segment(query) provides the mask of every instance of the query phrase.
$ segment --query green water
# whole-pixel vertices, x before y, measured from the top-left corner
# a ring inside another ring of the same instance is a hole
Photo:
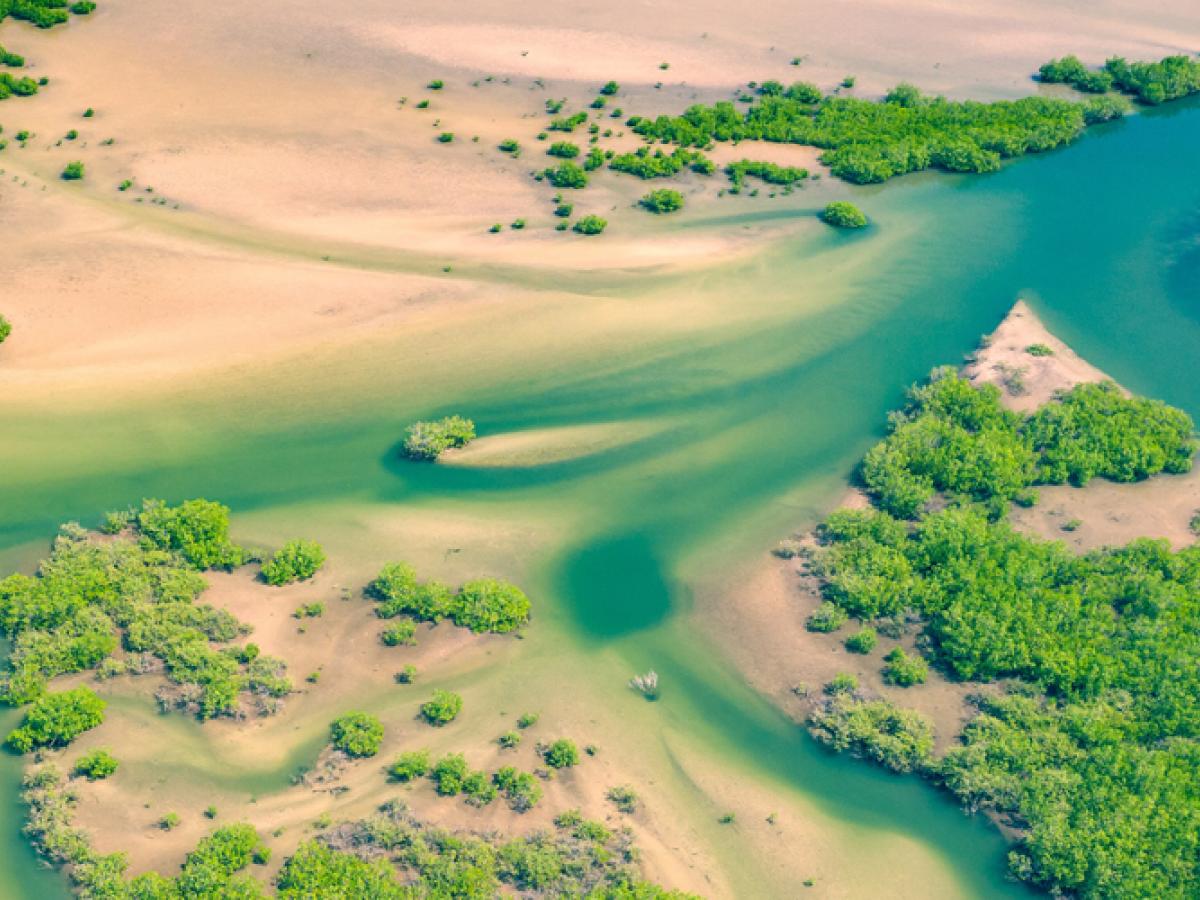
[[[1104,127],[1074,147],[979,177],[917,176],[855,194],[877,223],[864,234],[819,233],[768,243],[758,255],[686,275],[575,274],[564,281],[579,302],[618,316],[690,293],[721,307],[720,325],[679,337],[620,340],[600,333],[560,349],[548,315],[543,347],[499,318],[478,325],[493,351],[465,360],[455,354],[465,335],[445,334],[423,375],[391,362],[413,353],[403,334],[259,371],[239,371],[144,401],[115,402],[104,409],[28,409],[1,396],[0,541],[15,561],[65,519],[94,521],[99,512],[146,495],[219,497],[240,513],[270,514],[303,501],[305,532],[322,538],[323,508],[444,508],[466,515],[550,515],[569,523],[529,565],[541,615],[533,651],[548,655],[564,680],[545,691],[571,691],[570,679],[594,676],[585,660],[616,660],[620,672],[656,667],[665,686],[661,703],[636,710],[641,721],[812,804],[854,832],[903,833],[946,861],[955,883],[940,889],[971,898],[1023,894],[1003,878],[1004,843],[982,820],[965,818],[945,797],[921,784],[826,754],[725,667],[685,618],[693,587],[756,555],[789,530],[813,521],[901,399],[903,387],[939,363],[956,362],[1023,292],[1060,336],[1123,383],[1200,415],[1200,381],[1193,376],[1200,326],[1200,107],[1191,102]],[[406,420],[450,410],[472,415],[482,432],[641,419],[662,426],[652,436],[584,458],[515,471],[416,466],[397,461],[394,444]],[[18,835],[20,811],[9,798],[0,802],[0,894],[16,897],[46,897],[62,887],[36,870]],[[780,205],[682,225],[689,229],[726,229],[812,214],[803,194]],[[13,797],[20,764],[8,758],[0,769],[0,790]],[[284,786],[293,761],[254,782],[261,789]],[[552,286],[545,276],[527,273],[516,280],[534,290]],[[481,268],[474,277],[513,280]],[[756,893],[743,874],[742,894]]]

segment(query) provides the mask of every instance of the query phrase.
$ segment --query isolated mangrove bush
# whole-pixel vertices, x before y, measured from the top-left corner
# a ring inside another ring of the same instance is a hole
[[[418,421],[408,427],[403,447],[404,453],[409,459],[434,461],[446,450],[465,446],[476,437],[474,423],[469,419],[455,415],[432,421]]]
[[[866,215],[856,206],[846,201],[833,201],[826,205],[821,212],[821,217],[826,223],[839,228],[855,229],[865,227],[868,222]]]
[[[593,214],[589,214],[582,217],[574,223],[573,230],[582,235],[597,235],[603,232],[607,225],[607,221],[601,217]]]
[[[670,213],[682,209],[684,205],[683,195],[677,191],[670,189],[657,189],[646,194],[639,201],[640,205],[651,212],[658,214]]]
[[[363,712],[350,712],[341,716],[331,724],[331,743],[334,748],[343,752],[352,757],[361,758],[375,756],[381,747],[384,735],[383,725],[377,717]]]
[[[325,562],[326,556],[321,546],[314,541],[300,540],[292,540],[285,543],[281,549],[262,565],[262,574],[267,583],[278,586],[312,578]]]
[[[959,172],[996,171],[1003,159],[1053,149],[1075,140],[1086,126],[1082,103],[1038,97],[993,102],[957,101],[925,95],[912,85],[900,84],[881,101],[822,95],[814,86],[800,83],[778,92],[761,93],[742,110],[731,101],[694,105],[678,116],[632,117],[627,124],[645,138],[686,147],[704,148],[715,142],[758,140],[815,146],[824,150],[821,158],[835,176],[857,183],[869,183],[928,168]]]
[[[463,699],[459,694],[444,690],[435,690],[431,698],[420,706],[420,713],[422,717],[428,724],[436,726],[443,726],[453,721],[461,712],[463,705]]]

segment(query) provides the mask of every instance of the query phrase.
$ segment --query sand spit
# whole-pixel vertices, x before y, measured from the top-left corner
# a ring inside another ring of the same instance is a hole
[[[1069,389],[1077,384],[1106,380],[1110,377],[1081,358],[1049,331],[1025,301],[1019,300],[996,330],[989,335],[962,372],[973,384],[993,384],[1000,388],[1004,404],[1015,411],[1029,412],[1051,400],[1057,392]]]
[[[550,464],[588,456],[632,442],[661,430],[662,423],[616,422],[536,429],[485,436],[474,441],[464,449],[448,451],[439,459],[438,464],[473,468],[524,468]]]

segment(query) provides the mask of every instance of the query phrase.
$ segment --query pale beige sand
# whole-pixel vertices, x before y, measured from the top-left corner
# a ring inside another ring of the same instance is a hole
[[[813,703],[821,700],[821,687],[840,673],[855,674],[863,691],[925,714],[932,721],[939,750],[950,744],[972,710],[966,696],[981,689],[979,685],[950,682],[932,669],[926,684],[905,688],[890,686],[882,681],[883,656],[897,644],[912,652],[915,632],[898,641],[881,636],[876,647],[869,655],[855,654],[844,649],[843,641],[860,627],[852,621],[834,634],[808,632],[804,622],[822,601],[817,581],[803,572],[802,562],[772,558],[746,567],[721,583],[697,591],[697,613],[699,621],[727,652],[750,683],[796,719],[803,720]]]
[[[963,369],[962,374],[975,384],[991,383],[999,387],[1004,405],[1017,411],[1028,412],[1050,401],[1057,392],[1069,389],[1076,384],[1108,380],[1108,376],[1081,358],[1060,340],[1050,333],[1025,301],[1018,301],[1003,321]],[[1039,344],[1052,348],[1052,355],[1038,356],[1030,353],[1028,348]]]
[[[54,376],[82,388],[121,373],[147,381],[172,370],[229,364],[361,335],[406,321],[405,307],[454,309],[464,297],[507,298],[497,286],[355,272],[362,267],[404,273],[419,263],[434,277],[443,263],[511,263],[548,270],[714,266],[753,249],[746,235],[696,230],[664,237],[659,223],[632,208],[646,184],[607,172],[576,199],[579,213],[599,213],[614,223],[597,241],[554,233],[549,189],[528,176],[547,162],[533,135],[544,124],[543,99],[562,96],[579,109],[603,79],[623,81],[618,103],[627,112],[675,111],[694,101],[719,99],[748,80],[810,78],[826,86],[855,73],[860,94],[877,93],[901,78],[960,95],[1016,95],[1035,89],[1027,76],[1045,57],[1074,50],[1095,61],[1112,52],[1147,57],[1200,44],[1200,12],[1159,0],[1147,6],[1122,0],[1067,11],[1035,3],[805,2],[755,17],[715,0],[645,6],[624,0],[593,9],[539,2],[517,6],[492,0],[473,5],[469,22],[454,9],[422,0],[398,10],[382,0],[359,3],[351,20],[317,1],[228,9],[191,0],[160,7],[110,0],[85,20],[43,32],[12,21],[0,24],[0,41],[31,59],[31,74],[52,76],[51,85],[34,99],[5,101],[0,116],[9,133],[26,127],[36,134],[24,150],[12,143],[0,159],[1,269],[10,274],[3,310],[19,329],[0,354],[7,376],[27,385]],[[724,178],[686,180],[690,216],[746,208],[717,201]],[[812,153],[798,148],[752,148],[755,155],[810,167]],[[56,176],[69,159],[85,160],[89,174],[82,184],[64,185]],[[515,161],[493,149],[506,136],[522,140],[526,153]],[[527,230],[489,235],[487,227],[523,217]],[[752,151],[745,146],[719,149],[722,161]],[[433,139],[443,129],[459,136],[450,146]],[[435,76],[447,82],[441,93],[423,87]],[[77,142],[59,140],[70,127],[81,131]],[[136,182],[126,194],[114,189],[124,177]],[[415,110],[415,100],[428,96],[431,109]],[[79,118],[86,105],[98,110],[94,119]],[[620,132],[621,119],[596,120]]]
[[[1194,516],[1200,515],[1200,468],[1185,475],[1163,475],[1133,484],[1116,483],[1097,478],[1081,489],[1065,485],[1038,488],[1039,503],[1028,509],[1014,508],[1010,519],[1017,528],[1047,539],[1059,540],[1082,552],[1104,546],[1122,545],[1141,537],[1166,539],[1175,550],[1195,543],[1198,535],[1188,526]],[[1078,527],[1070,531],[1064,529],[1064,525],[1077,523]]]
[[[538,466],[588,456],[626,444],[660,431],[664,425],[659,422],[616,422],[537,429],[483,436],[462,449],[448,451],[439,458],[438,464],[474,468],[517,468]]]

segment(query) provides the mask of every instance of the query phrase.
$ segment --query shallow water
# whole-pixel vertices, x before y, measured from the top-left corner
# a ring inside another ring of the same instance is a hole
[[[1024,292],[1051,328],[1085,357],[1137,391],[1165,399],[1200,417],[1200,382],[1193,375],[1200,342],[1200,172],[1193,160],[1200,138],[1200,103],[1190,102],[1103,127],[1075,146],[980,177],[917,176],[855,193],[876,224],[864,234],[813,233],[771,243],[756,256],[688,275],[611,273],[573,278],[574,304],[594,302],[616,317],[691,296],[713,323],[676,336],[598,333],[595,347],[546,330],[532,347],[539,323],[444,336],[447,356],[485,340],[490,351],[417,370],[399,363],[413,348],[403,335],[258,372],[231,373],[153,400],[115,401],[101,410],[28,409],[17,399],[0,398],[5,431],[0,460],[0,543],[14,562],[67,518],[93,522],[100,512],[148,495],[214,497],[269,520],[304,502],[303,531],[324,540],[344,508],[448,508],[464,515],[549,515],[566,524],[529,564],[540,617],[530,651],[557,686],[537,691],[570,693],[588,680],[655,667],[663,678],[663,700],[634,710],[640,723],[821,810],[840,832],[847,895],[858,896],[854,871],[871,868],[874,839],[903,834],[939,863],[930,896],[996,897],[1024,893],[1003,879],[1004,843],[993,830],[920,783],[826,754],[725,667],[686,621],[691,586],[761,552],[779,536],[811,521],[902,399],[903,387],[939,364],[957,362]],[[406,420],[452,410],[473,416],[482,432],[627,420],[655,421],[662,429],[648,437],[580,459],[515,470],[415,466],[396,461],[394,443]],[[0,765],[0,895],[49,897],[61,883],[39,875],[19,835],[20,811],[13,801],[20,763],[8,757]],[[689,220],[681,228],[725,228],[779,220],[808,208],[805,193],[720,220]],[[747,863],[722,859],[743,896],[770,895]],[[251,779],[262,790],[286,784],[289,769]],[[544,318],[587,315],[548,302]],[[542,275],[521,284],[552,286]],[[609,703],[634,702],[613,690]]]

